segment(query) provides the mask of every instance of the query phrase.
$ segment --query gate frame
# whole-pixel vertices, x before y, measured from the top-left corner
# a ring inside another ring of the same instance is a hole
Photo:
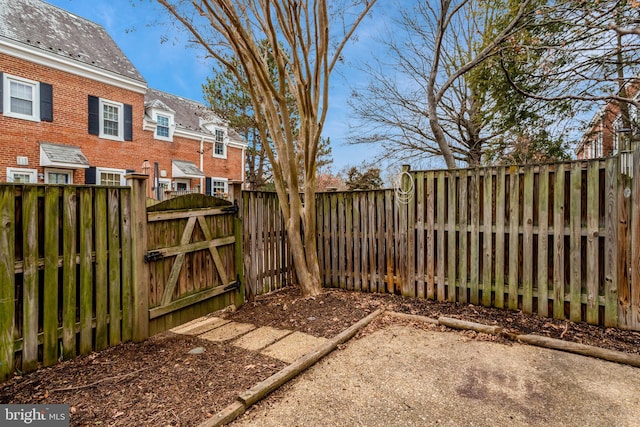
[[[132,189],[132,245],[133,259],[132,263],[133,289],[133,340],[138,342],[150,337],[150,324],[152,320],[164,314],[158,314],[158,308],[149,309],[149,270],[145,258],[148,253],[148,216],[146,202],[146,192],[148,175],[142,174],[126,174],[127,183]],[[242,243],[242,219],[240,215],[241,209],[237,209],[233,219],[233,234],[228,237],[235,237],[234,250],[234,260],[236,281],[232,280],[226,285],[222,285],[227,289],[219,289],[202,291],[212,293],[205,299],[199,299],[195,302],[203,302],[210,298],[229,292],[234,292],[233,301],[237,309],[244,303],[245,293],[245,285],[243,263],[244,257]],[[235,285],[232,289],[228,289],[232,284]],[[215,250],[215,247],[209,249]]]

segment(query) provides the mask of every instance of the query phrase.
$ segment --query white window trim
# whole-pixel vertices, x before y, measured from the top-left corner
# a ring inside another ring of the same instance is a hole
[[[212,177],[208,178],[212,181],[211,184],[212,192],[213,194],[213,181],[223,182],[224,186],[223,197],[227,197],[229,192],[228,182],[228,178]]]
[[[180,183],[186,184],[187,188],[186,187],[186,191],[190,191],[191,189],[191,178],[174,178],[174,179],[170,188],[174,191],[179,191],[177,188],[177,184]]]
[[[13,174],[16,173],[23,174],[27,174],[31,176],[32,180],[33,181],[29,183],[37,183],[38,181],[38,173],[37,169],[21,168],[8,167],[7,170],[7,182],[14,182],[13,179]]]
[[[158,184],[162,189],[162,185],[166,185],[166,190],[171,190],[172,186],[171,183],[171,179],[167,178],[158,178]]]
[[[40,122],[40,93],[39,82],[11,75],[4,73],[2,82],[3,86],[3,116],[27,120],[31,121]],[[32,115],[17,113],[11,111],[11,99],[10,82],[15,81],[32,87],[32,107],[33,105]]]
[[[620,150],[620,133],[619,131],[622,127],[622,118],[619,116],[615,118],[612,124],[613,130],[613,154],[618,154]]]
[[[44,170],[44,180],[45,184],[49,184],[49,179],[48,174],[51,172],[61,174],[65,174],[69,176],[68,185],[73,184],[73,174],[74,176],[73,170],[66,169],[46,168]]]
[[[175,129],[175,125],[174,114],[169,112],[153,110],[153,119],[156,123],[154,130],[154,139],[159,140],[170,142],[173,142],[173,137]],[[157,125],[158,116],[163,116],[169,118],[169,136],[167,137],[161,136],[157,134],[158,124]]]
[[[106,139],[118,141],[124,141],[124,104],[100,98],[99,101],[99,138]],[[118,107],[118,136],[109,135],[104,133],[104,106],[107,105]]]
[[[214,128],[213,133],[214,134],[213,143],[212,154],[214,158],[227,159],[227,149],[228,141],[227,134],[226,130],[216,127],[218,128]],[[222,131],[223,133],[223,138],[222,142],[223,150],[223,154],[216,154],[215,150],[217,142],[218,143],[219,143],[216,139],[216,131]]]
[[[105,168],[96,168],[96,185],[102,185],[101,183],[101,179],[100,175],[103,173],[116,173],[120,174],[120,186],[126,186],[126,181],[125,177],[126,173],[126,170],[121,169]]]

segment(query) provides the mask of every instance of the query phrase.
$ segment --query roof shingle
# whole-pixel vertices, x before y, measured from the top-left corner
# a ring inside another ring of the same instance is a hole
[[[4,38],[92,66],[97,67],[140,82],[146,82],[142,76],[116,44],[103,27],[69,12],[39,0],[0,0],[0,37]]]

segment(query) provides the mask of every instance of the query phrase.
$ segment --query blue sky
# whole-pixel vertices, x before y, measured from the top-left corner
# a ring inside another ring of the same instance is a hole
[[[201,50],[187,46],[185,37],[170,27],[157,23],[167,21],[166,13],[154,2],[140,2],[136,0],[45,0],[50,3],[103,26],[147,81],[150,87],[202,102],[202,85],[211,74],[211,63],[206,61]],[[350,146],[345,144],[350,111],[347,102],[352,87],[364,83],[365,78],[352,64],[367,60],[373,50],[372,40],[384,16],[374,12],[374,18],[365,18],[358,32],[358,41],[350,43],[344,52],[345,61],[331,76],[330,107],[324,129],[323,136],[331,138],[333,151],[334,171],[339,171],[349,164],[355,166],[365,161],[372,161],[375,151],[374,147]],[[168,35],[168,41],[161,42]]]

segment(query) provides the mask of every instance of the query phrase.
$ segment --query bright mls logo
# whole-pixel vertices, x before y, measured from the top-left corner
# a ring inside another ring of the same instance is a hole
[[[34,426],[69,427],[69,405],[27,405],[15,404],[13,405],[0,405],[0,426],[26,426],[24,425]]]

